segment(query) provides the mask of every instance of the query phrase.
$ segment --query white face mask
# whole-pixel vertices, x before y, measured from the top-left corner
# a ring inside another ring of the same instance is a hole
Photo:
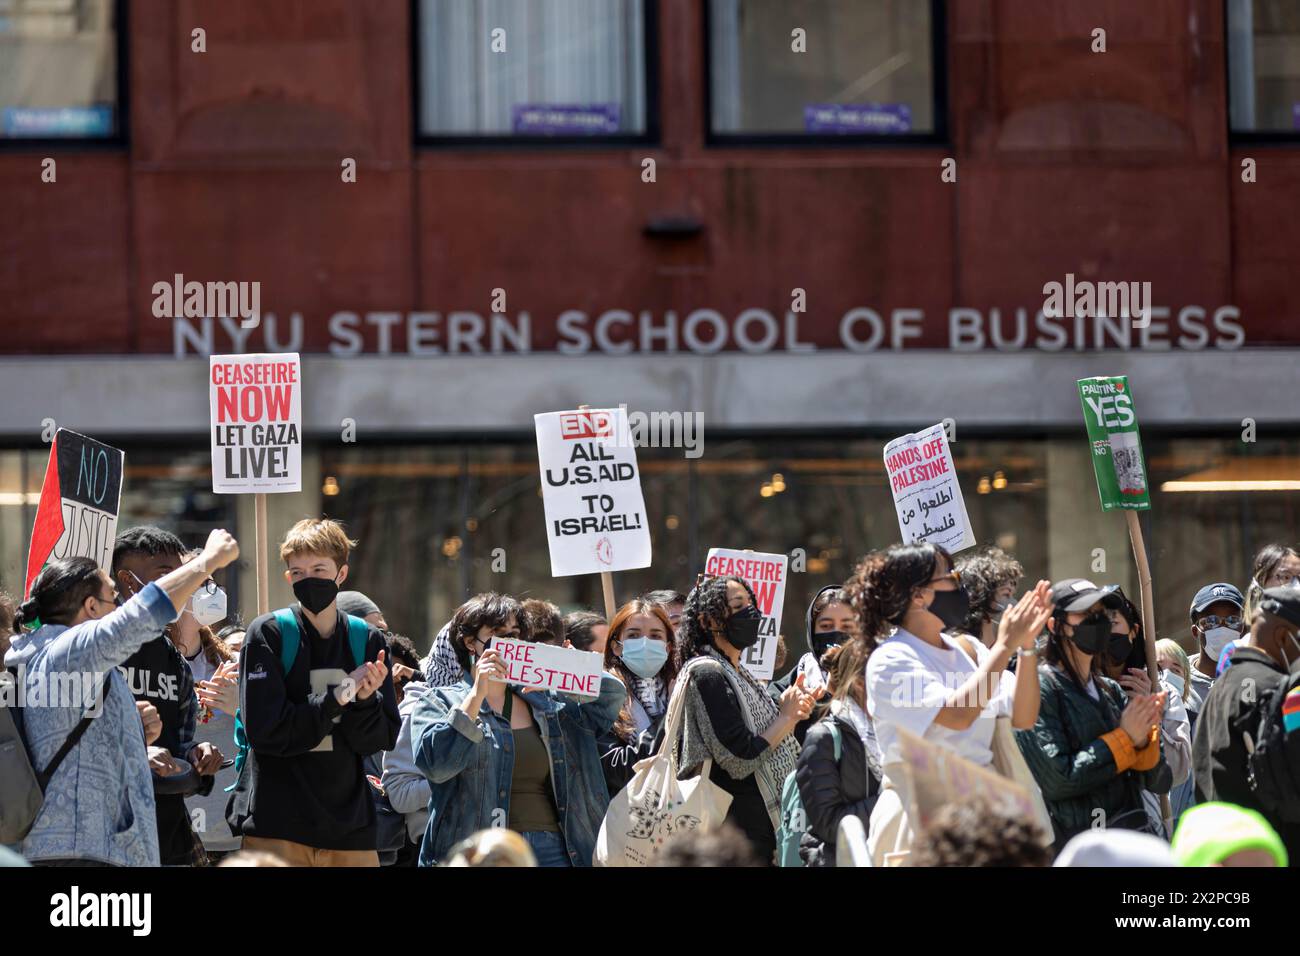
[[[1221,626],[1203,632],[1206,651],[1216,664],[1229,643],[1241,637],[1240,632],[1230,627]]]
[[[191,598],[189,610],[201,626],[210,626],[224,619],[227,615],[227,596],[223,588],[215,587],[210,591],[203,589],[197,591]]]
[[[1161,671],[1161,677],[1164,682],[1169,684],[1175,690],[1178,697],[1182,698],[1185,688],[1185,683],[1182,677],[1175,673],[1169,670]]]

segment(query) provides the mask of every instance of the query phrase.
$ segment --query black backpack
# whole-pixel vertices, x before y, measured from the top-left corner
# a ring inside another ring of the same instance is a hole
[[[1293,668],[1285,681],[1265,694],[1258,725],[1253,740],[1249,733],[1243,734],[1248,754],[1247,759],[1248,782],[1262,809],[1270,819],[1288,823],[1300,823],[1300,668]]]

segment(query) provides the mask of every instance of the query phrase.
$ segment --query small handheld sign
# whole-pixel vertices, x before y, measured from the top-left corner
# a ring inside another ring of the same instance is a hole
[[[927,542],[956,552],[976,544],[944,427],[941,423],[916,433],[904,434],[885,445],[883,457],[895,504],[903,543]]]
[[[1144,510],[1151,508],[1147,475],[1133,400],[1126,376],[1102,377],[1078,380],[1079,392],[1089,439],[1091,454],[1102,508],[1106,511],[1117,509]]]

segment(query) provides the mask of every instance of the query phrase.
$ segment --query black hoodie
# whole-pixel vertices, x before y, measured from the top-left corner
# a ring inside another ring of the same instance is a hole
[[[806,641],[810,649],[805,656],[814,655],[816,646],[814,641],[815,623],[813,616],[813,609],[822,595],[829,591],[841,590],[843,585],[828,585],[821,588],[814,596],[806,610],[805,615]],[[778,701],[786,689],[793,685],[799,671],[802,658],[780,679],[772,681],[768,686],[769,693]],[[809,728],[824,715],[818,707],[809,718],[797,724],[793,734],[802,746]],[[823,681],[827,677],[823,672]]]
[[[341,706],[332,692],[341,671],[345,675],[355,669],[344,615],[339,611],[332,636],[325,641],[295,605],[294,611],[301,633],[301,646],[288,674],[281,671],[281,632],[274,615],[262,615],[248,626],[240,663],[240,709],[251,749],[226,813],[233,832],[249,836],[288,840],[319,849],[348,850],[376,849],[376,815],[363,764],[365,756],[394,748],[401,724],[390,674],[371,697]],[[380,632],[370,625],[365,660],[374,661],[386,645]],[[324,689],[313,689],[313,671],[318,685]]]

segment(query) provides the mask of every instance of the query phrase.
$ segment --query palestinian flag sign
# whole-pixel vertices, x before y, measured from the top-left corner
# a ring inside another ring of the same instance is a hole
[[[115,539],[124,465],[124,452],[77,433],[61,428],[56,433],[48,462],[34,524],[28,559],[24,595],[29,595],[33,580],[48,561],[74,557],[91,557],[110,574]]]

